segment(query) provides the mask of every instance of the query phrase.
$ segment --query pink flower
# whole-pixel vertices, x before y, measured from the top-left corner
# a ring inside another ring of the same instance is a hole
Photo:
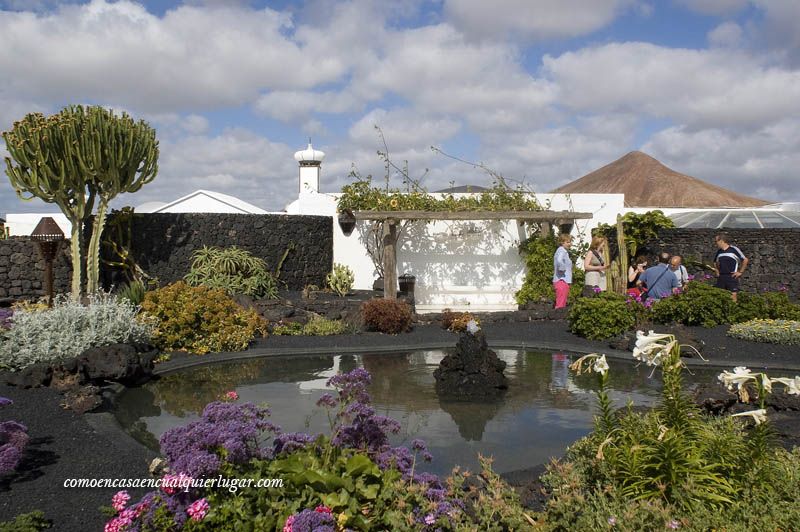
[[[223,396],[223,400],[230,401],[235,401],[239,399],[239,394],[235,391],[227,391]]]
[[[680,528],[680,524],[677,520],[673,519],[667,524],[668,528],[672,529],[676,529]]]
[[[324,505],[320,505],[316,507],[314,511],[317,513],[332,514],[332,510]]]
[[[434,524],[436,520],[435,517],[431,514],[429,514],[425,516],[424,520],[425,524],[430,525]]]
[[[287,519],[285,524],[283,528],[283,532],[292,532],[292,525],[295,519],[295,515],[291,515]]]
[[[603,291],[602,290],[600,287],[596,286],[593,287],[593,291],[596,295],[597,294]]]
[[[104,532],[123,532],[128,523],[117,517],[106,523],[104,528]]]
[[[613,527],[614,526],[616,525],[617,521],[616,517],[612,516],[607,519],[608,524]]]
[[[126,506],[130,498],[130,494],[126,491],[118,491],[112,498],[112,507],[118,512],[122,511]]]
[[[205,498],[202,498],[195,501],[187,507],[187,513],[193,521],[201,521],[206,515],[209,509],[209,504]]]
[[[695,278],[695,276],[691,274],[687,275],[687,280],[689,281],[693,281]]]
[[[191,477],[182,472],[177,475],[171,474],[167,474],[162,477],[161,488],[164,492],[171,495],[191,485],[192,479]]]

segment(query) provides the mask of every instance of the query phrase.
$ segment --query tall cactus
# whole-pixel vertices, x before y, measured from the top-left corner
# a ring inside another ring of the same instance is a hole
[[[135,191],[155,177],[157,170],[158,145],[154,130],[142,121],[136,123],[126,113],[118,116],[100,107],[70,106],[47,118],[40,113],[32,113],[14,124],[12,129],[2,134],[11,157],[5,157],[6,172],[15,191],[22,200],[29,200],[36,196],[46,202],[57,204],[71,223],[71,250],[73,267],[72,284],[72,297],[78,299],[81,293],[82,229],[85,221],[92,213],[95,201],[99,201],[99,208],[94,223],[87,264],[87,288],[90,293],[98,288],[99,266],[99,243],[109,201],[119,193]]]

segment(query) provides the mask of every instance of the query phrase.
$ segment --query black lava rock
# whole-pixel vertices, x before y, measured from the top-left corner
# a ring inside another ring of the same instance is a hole
[[[135,383],[152,374],[154,354],[151,350],[141,353],[137,352],[137,346],[125,344],[113,344],[108,346],[89,348],[78,357],[78,362],[80,369],[90,381],[97,383],[105,381],[114,381],[126,384]]]
[[[49,385],[52,378],[53,371],[49,364],[43,363],[38,363],[27,367],[17,372],[11,372],[6,375],[6,380],[9,385],[25,388],[35,388]]]
[[[461,333],[456,348],[456,352],[445,357],[434,372],[437,393],[444,396],[461,397],[477,397],[496,396],[502,394],[508,387],[508,382],[503,372],[507,364],[498,358],[495,352],[489,349],[483,332],[479,331],[474,335],[467,332]]]

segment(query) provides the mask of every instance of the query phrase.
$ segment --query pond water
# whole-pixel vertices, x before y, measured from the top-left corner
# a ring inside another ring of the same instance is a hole
[[[328,421],[325,411],[316,407],[316,400],[329,389],[325,383],[332,375],[359,367],[367,369],[373,376],[370,392],[376,412],[398,419],[404,428],[393,439],[394,444],[409,444],[413,438],[423,438],[435,459],[425,468],[434,473],[448,473],[456,464],[476,470],[478,453],[494,457],[495,471],[502,472],[523,469],[562,455],[565,447],[591,430],[595,399],[596,376],[590,375],[574,376],[567,367],[578,355],[497,349],[498,356],[506,362],[510,386],[504,397],[498,400],[459,401],[440,399],[435,392],[433,372],[447,352],[438,350],[390,354],[282,357],[257,359],[205,366],[168,375],[140,387],[127,389],[119,398],[115,413],[122,426],[137,439],[154,449],[158,448],[157,439],[169,428],[186,424],[197,418],[205,405],[230,390],[237,390],[241,400],[268,404],[272,412],[271,420],[287,432],[328,433]],[[657,376],[650,378],[651,368],[609,359],[611,396],[616,406],[651,405],[657,400],[661,384]],[[710,382],[719,370],[693,370],[694,375],[686,375],[686,382]]]

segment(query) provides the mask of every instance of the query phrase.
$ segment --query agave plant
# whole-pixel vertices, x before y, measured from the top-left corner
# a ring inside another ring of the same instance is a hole
[[[254,256],[249,252],[235,246],[228,248],[204,247],[193,252],[191,269],[185,277],[185,281],[192,286],[204,286],[221,289],[230,294],[243,294],[253,297],[274,299],[278,297],[277,282],[275,277],[268,269],[264,260]]]

